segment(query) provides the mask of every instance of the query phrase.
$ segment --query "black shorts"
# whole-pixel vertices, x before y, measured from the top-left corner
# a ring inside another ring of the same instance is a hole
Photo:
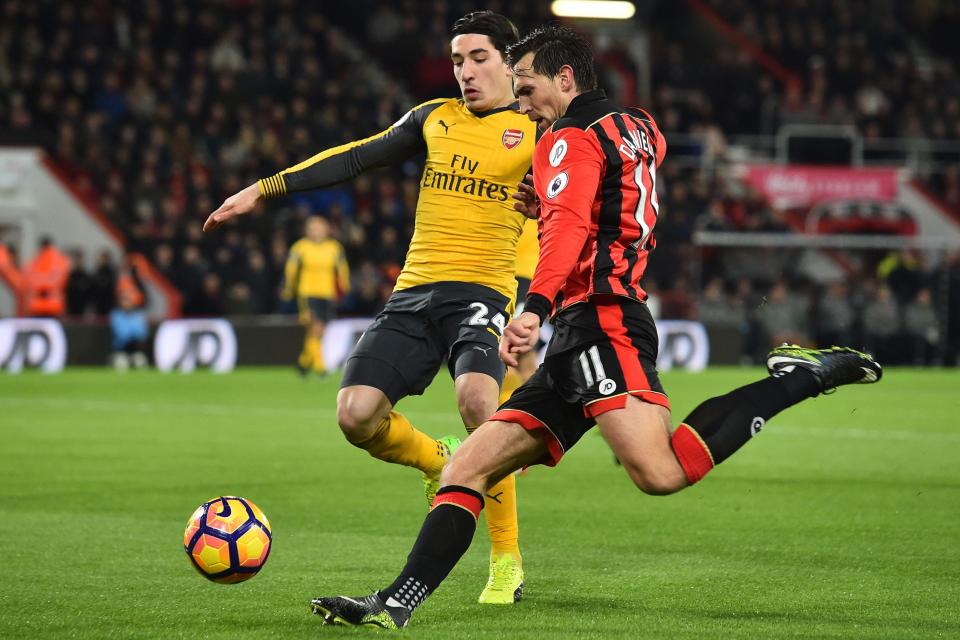
[[[298,302],[299,318],[301,323],[306,324],[312,321],[319,321],[327,324],[333,317],[334,301],[330,299],[311,297],[299,297]]]
[[[409,395],[421,395],[429,385],[445,359],[451,376],[455,379],[464,373],[485,373],[501,384],[505,368],[498,356],[499,339],[509,316],[506,310],[511,302],[508,298],[488,287],[470,283],[442,282],[413,287],[393,293],[382,311],[362,336],[345,365],[341,388],[356,385],[372,386],[383,391],[392,404]]]
[[[629,395],[669,408],[669,401],[659,380],[656,368],[658,341],[656,326],[646,304],[622,298],[606,297],[574,305],[554,318],[554,335],[549,344],[544,362],[531,378],[519,388],[491,419],[516,423],[531,431],[540,433],[547,443],[549,454],[541,463],[552,466],[594,425],[596,416],[611,410],[623,408]]]

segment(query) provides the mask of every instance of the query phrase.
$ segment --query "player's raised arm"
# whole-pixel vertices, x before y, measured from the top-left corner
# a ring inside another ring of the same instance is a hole
[[[261,198],[272,198],[295,192],[327,187],[349,180],[368,170],[392,165],[407,159],[425,148],[422,129],[426,117],[446,100],[440,99],[427,102],[415,107],[389,128],[373,136],[325,150],[302,162],[271,176],[261,179],[225,200],[223,204],[208,217],[204,225],[204,231],[210,231],[233,218],[250,212]]]

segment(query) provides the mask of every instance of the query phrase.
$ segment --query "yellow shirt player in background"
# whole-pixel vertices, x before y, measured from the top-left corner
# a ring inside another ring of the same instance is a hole
[[[330,236],[330,227],[326,219],[318,216],[310,216],[305,223],[305,236],[291,246],[285,268],[285,282],[282,299],[297,301],[300,321],[305,327],[304,346],[298,360],[298,368],[303,376],[312,371],[320,375],[326,374],[322,350],[322,340],[326,324],[332,319],[338,298],[349,292],[350,276],[343,246],[335,239]]]
[[[529,218],[525,223],[517,247],[516,271],[517,291],[516,297],[517,305],[515,316],[523,312],[523,302],[526,297],[539,257],[538,222]],[[499,400],[500,404],[504,403],[520,385],[524,383],[535,371],[538,365],[538,349],[533,349],[518,357],[518,366],[508,368],[502,385]]]
[[[505,368],[498,356],[499,339],[515,303],[517,242],[526,218],[513,199],[530,167],[537,134],[535,124],[517,111],[511,72],[504,59],[505,48],[519,38],[515,27],[505,16],[482,10],[458,19],[451,32],[451,63],[463,98],[431,100],[412,109],[390,128],[369,138],[328,149],[299,164],[261,180],[228,198],[206,221],[205,231],[252,210],[260,199],[334,185],[374,168],[398,164],[425,153],[413,236],[394,291],[380,315],[365,332],[346,363],[337,402],[337,422],[348,441],[379,459],[421,470],[429,503],[446,498],[437,494],[440,472],[458,441],[453,437],[434,440],[393,409],[404,396],[422,394],[445,361],[454,383],[458,409],[468,433],[474,430],[495,412]],[[511,474],[490,489],[484,502],[491,545],[489,579],[479,598],[480,603],[512,604],[521,598],[524,577],[518,538],[515,479]]]

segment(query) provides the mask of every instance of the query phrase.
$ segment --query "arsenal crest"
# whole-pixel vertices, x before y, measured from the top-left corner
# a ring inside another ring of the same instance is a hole
[[[512,149],[519,145],[522,140],[524,135],[523,131],[516,129],[507,129],[503,132],[502,139],[502,144],[507,149]]]

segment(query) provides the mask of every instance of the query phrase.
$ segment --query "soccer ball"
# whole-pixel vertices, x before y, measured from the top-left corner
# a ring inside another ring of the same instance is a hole
[[[205,577],[215,582],[229,584],[245,581],[254,576],[266,563],[271,549],[272,537],[270,524],[263,512],[249,500],[233,496],[221,496],[206,502],[196,509],[188,521],[184,535],[184,549],[193,566]]]

